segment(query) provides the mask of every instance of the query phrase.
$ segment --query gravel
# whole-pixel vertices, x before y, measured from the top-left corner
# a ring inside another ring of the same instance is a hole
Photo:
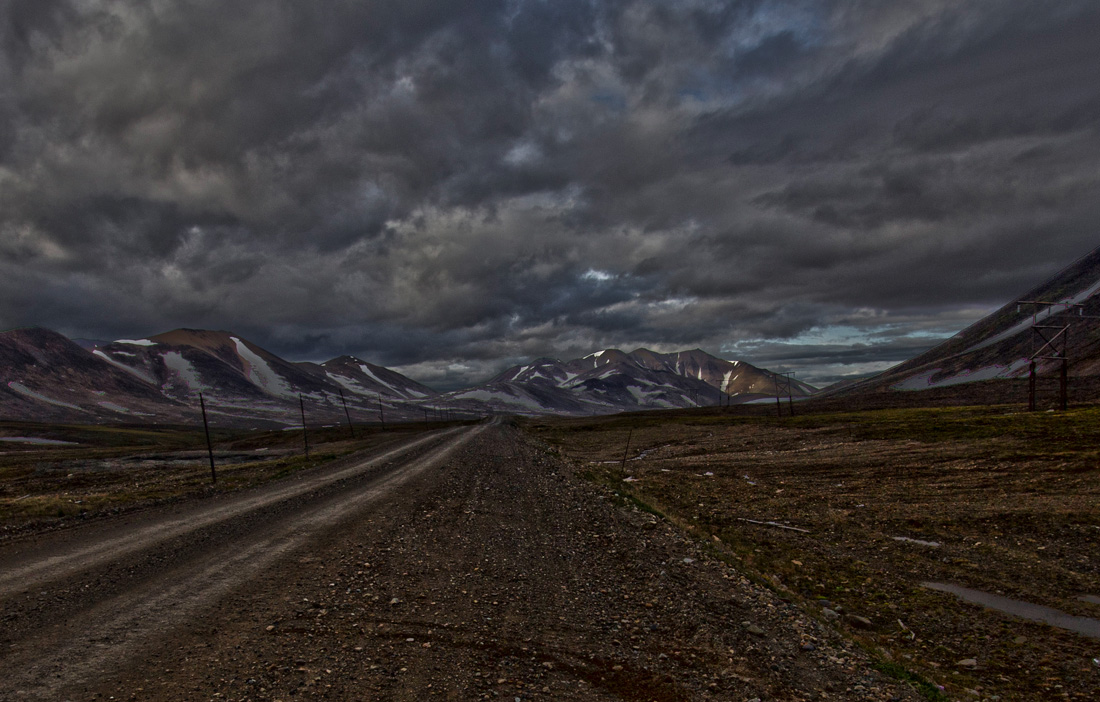
[[[575,477],[569,464],[505,424],[495,423],[384,493],[310,527],[261,567],[190,605],[184,618],[154,613],[137,623],[146,633],[140,645],[53,690],[54,699],[231,700],[363,699],[646,700],[917,700],[916,692],[874,670],[866,654],[812,615],[714,557],[711,549],[653,515],[620,505],[614,494]],[[212,564],[197,558],[186,564],[189,573]],[[18,698],[0,684],[0,700]]]

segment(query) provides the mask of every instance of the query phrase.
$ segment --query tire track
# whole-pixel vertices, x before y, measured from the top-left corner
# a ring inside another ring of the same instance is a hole
[[[72,552],[42,557],[32,553],[26,563],[8,564],[0,574],[0,599],[15,592],[38,588],[52,581],[69,577],[104,561],[116,560],[122,557],[205,527],[236,518],[244,514],[313,492],[342,480],[354,477],[389,460],[393,460],[428,443],[453,434],[456,429],[441,433],[431,434],[344,469],[307,478],[300,482],[285,484],[224,503],[211,504],[178,518],[155,522],[147,527],[78,548]]]

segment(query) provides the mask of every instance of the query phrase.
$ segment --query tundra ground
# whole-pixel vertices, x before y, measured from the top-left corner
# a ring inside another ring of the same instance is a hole
[[[0,699],[285,700],[300,699],[743,700],[919,700],[921,683],[900,675],[814,612],[731,564],[721,550],[575,473],[578,464],[505,423],[412,434],[255,487],[183,499],[55,529],[14,534],[0,544],[0,607],[5,624],[0,640]]]
[[[720,410],[529,422],[527,428],[587,468],[589,479],[611,487],[625,499],[662,515],[699,540],[710,540],[720,556],[879,656],[882,668],[931,682],[952,699],[997,700],[1095,699],[1100,687],[1100,640],[991,610],[921,585],[935,583],[967,587],[1097,620],[1100,611],[1100,410],[1084,408],[1062,413],[1025,413],[1011,407],[959,407],[818,413],[779,418]]]

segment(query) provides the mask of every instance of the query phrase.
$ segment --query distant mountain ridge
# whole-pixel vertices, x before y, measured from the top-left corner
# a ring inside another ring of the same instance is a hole
[[[352,356],[345,355],[323,363],[318,366],[326,376],[350,391],[362,395],[386,395],[412,401],[418,401],[438,395],[436,391],[412,380],[403,375],[385,367],[372,364]]]
[[[1032,328],[1037,323],[1054,326],[1070,325],[1068,353],[1070,376],[1094,376],[1100,374],[1100,290],[1100,247],[1077,260],[1061,271],[935,347],[878,375],[826,393],[840,395],[889,391],[914,391],[963,385],[982,381],[1025,378],[1029,373],[1029,357],[1043,344]],[[1037,358],[1037,370],[1040,376],[1049,376],[1058,372],[1059,362],[1046,358]],[[1017,304],[1020,301],[1043,301],[1053,305]]]
[[[774,396],[779,386],[776,374],[739,361],[727,361],[698,350],[662,354],[641,348],[629,353],[616,349],[606,349],[572,361],[543,358],[507,369],[482,385],[450,393],[446,396],[448,400],[466,408],[526,413],[539,411],[568,414],[596,414],[614,411],[704,406],[740,402]],[[792,380],[791,395],[803,397],[817,391],[811,385]]]
[[[709,405],[773,395],[775,375],[738,361],[726,361],[697,350],[664,355],[641,348],[628,354],[613,348],[567,362],[544,358],[505,371],[482,385],[442,394],[399,373],[352,356],[341,356],[322,363],[288,361],[229,331],[178,329],[146,338],[77,343],[51,330],[32,328],[0,333],[0,413],[7,417],[48,421],[143,421],[167,423],[194,422],[200,392],[214,421],[290,425],[301,422],[300,397],[310,422],[345,422],[345,406],[356,421],[420,419],[449,409],[455,417],[496,413],[588,415],[628,410]],[[814,389],[796,381],[791,390],[798,397]]]
[[[25,328],[4,332],[0,338],[0,407],[8,418],[42,421],[64,421],[77,417],[105,420],[136,420],[144,417],[163,416],[180,417],[186,408],[160,392],[156,387],[126,371],[107,363],[61,334],[43,328]]]

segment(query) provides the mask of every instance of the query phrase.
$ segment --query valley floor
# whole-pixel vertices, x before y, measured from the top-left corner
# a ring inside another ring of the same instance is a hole
[[[97,521],[91,525],[11,538],[0,546],[0,612],[0,668],[8,672],[0,682],[0,699],[283,700],[303,699],[786,700],[830,699],[917,700],[918,691],[815,612],[729,562],[728,553],[577,474],[586,468],[508,425],[494,424],[431,433],[335,461],[328,466],[260,487]]]
[[[1084,407],[1064,413],[1027,413],[1003,406],[906,409],[811,414],[801,407],[797,417],[744,416],[721,411],[528,422],[530,429],[586,468],[590,479],[608,486],[628,501],[663,515],[737,568],[842,632],[878,658],[880,668],[926,681],[920,686],[929,698],[985,700],[1096,699],[1100,674],[1100,410]],[[1085,634],[1028,620],[1020,603],[1043,606],[1076,618]],[[962,600],[941,586],[976,590],[1017,603],[1014,615]]]

